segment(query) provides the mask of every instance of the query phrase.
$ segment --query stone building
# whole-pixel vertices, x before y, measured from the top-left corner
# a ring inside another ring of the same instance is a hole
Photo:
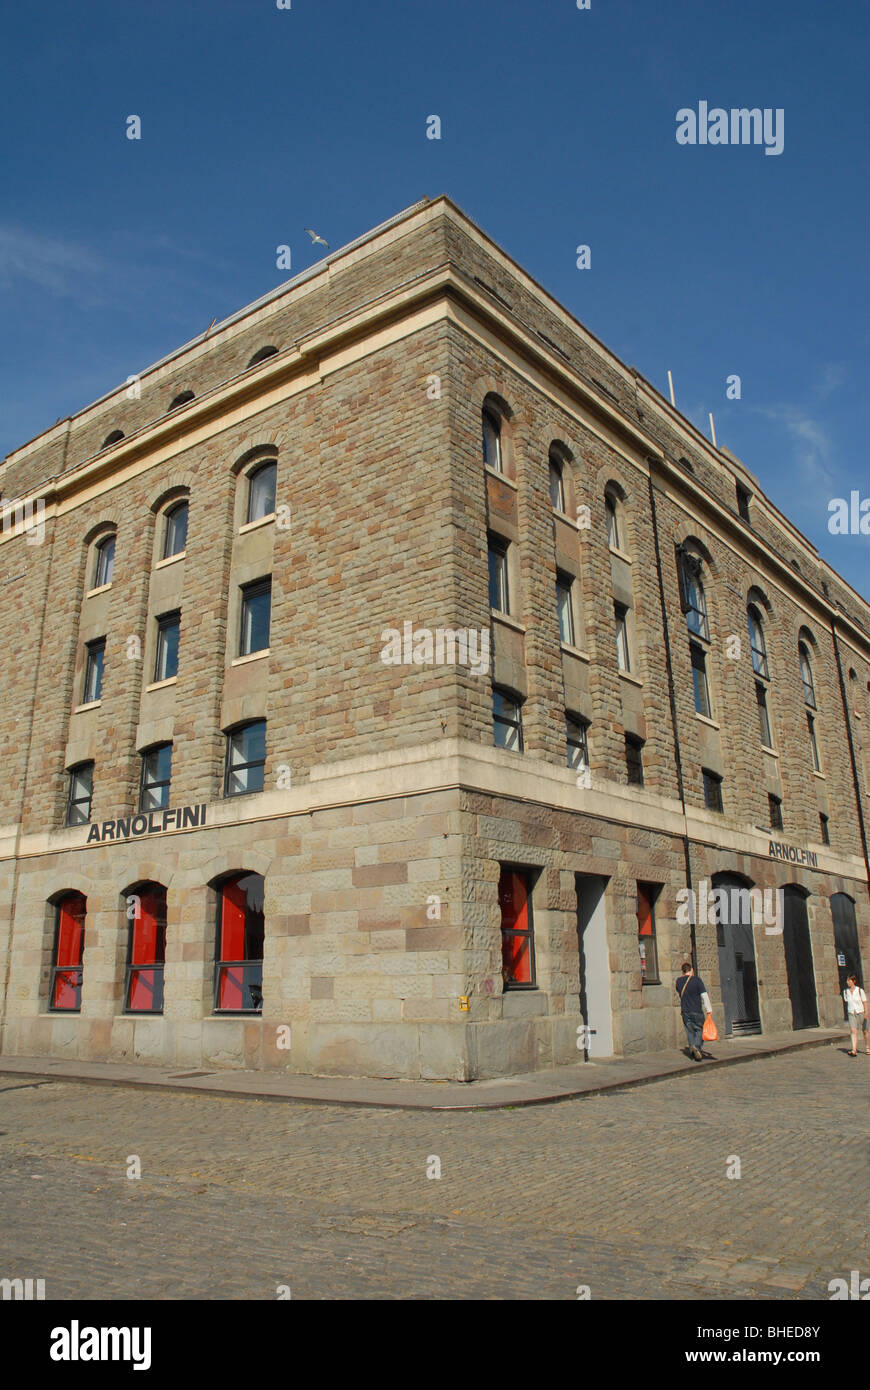
[[[870,773],[870,616],[867,605],[822,559],[730,452],[715,448],[634,369],[626,367],[444,197],[416,204],[9,455],[0,467],[3,781],[0,785],[0,981],[3,1052],[200,1067],[281,1067],[304,1072],[471,1079],[683,1044],[673,980],[694,949],[723,1032],[781,1031],[842,1021],[841,982],[868,952],[868,857],[862,802]]]

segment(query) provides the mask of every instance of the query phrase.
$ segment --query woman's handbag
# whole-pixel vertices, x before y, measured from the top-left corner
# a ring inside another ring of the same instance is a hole
[[[712,1013],[708,1013],[705,1018],[702,1033],[702,1040],[709,1042],[714,1042],[718,1040],[718,1031]]]

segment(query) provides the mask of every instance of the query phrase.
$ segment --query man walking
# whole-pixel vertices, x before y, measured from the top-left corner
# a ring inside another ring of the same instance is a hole
[[[711,1007],[703,980],[695,974],[693,966],[689,961],[682,964],[682,975],[674,984],[680,1000],[681,1013],[687,1036],[690,1054],[694,1060],[700,1062],[703,1055],[701,1050],[702,1034],[705,1013],[711,1012]]]

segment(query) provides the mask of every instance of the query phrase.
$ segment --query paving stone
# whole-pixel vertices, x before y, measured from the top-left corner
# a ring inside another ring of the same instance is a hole
[[[589,1284],[593,1299],[827,1299],[830,1279],[867,1266],[870,1230],[866,1155],[840,1121],[867,1100],[836,1050],[818,1049],[710,1072],[694,1086],[688,1108],[685,1083],[674,1077],[632,1091],[526,1109],[455,1112],[358,1109],[56,1082],[28,1086],[0,1077],[0,1277],[45,1278],[48,1298],[275,1299],[278,1284],[290,1284],[294,1299],[576,1299],[577,1285]],[[741,1154],[743,1177],[726,1179],[726,1157]],[[142,1179],[125,1177],[131,1154],[141,1158]],[[441,1161],[441,1179],[426,1177],[432,1155]]]

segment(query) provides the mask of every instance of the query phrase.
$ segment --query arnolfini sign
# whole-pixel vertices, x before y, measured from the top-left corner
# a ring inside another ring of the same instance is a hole
[[[206,803],[197,805],[138,814],[132,817],[125,817],[92,824],[87,839],[86,844],[125,840],[147,834],[164,833],[170,829],[183,830],[203,827],[206,823]]]
[[[805,849],[799,850],[792,846],[771,840],[769,844],[769,857],[788,861],[792,863],[802,864],[814,868],[818,868],[818,857],[816,853]]]

